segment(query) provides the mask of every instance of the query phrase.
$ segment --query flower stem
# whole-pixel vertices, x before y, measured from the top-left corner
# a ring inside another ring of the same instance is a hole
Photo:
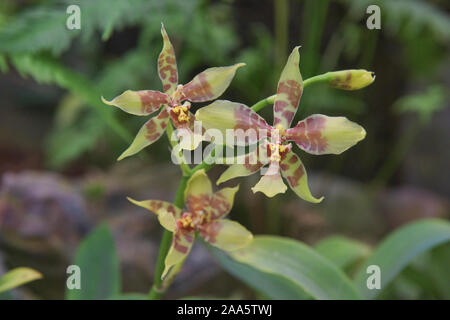
[[[276,94],[261,100],[253,105],[251,108],[253,110],[256,112],[257,112],[269,105],[273,104],[276,96]]]
[[[307,79],[303,81],[303,86],[304,88],[312,84],[323,82],[328,82],[330,79],[330,74],[328,71],[327,73],[321,74]],[[261,110],[267,106],[273,104],[275,100],[276,96],[276,94],[273,95],[261,100],[253,105],[251,108],[253,111],[257,112]]]
[[[172,240],[172,233],[164,228],[164,231],[161,242],[158,255],[156,267],[154,275],[154,280],[153,285],[148,295],[148,298],[153,300],[160,299],[165,292],[167,288],[164,284],[161,278],[162,274],[164,270],[165,262],[165,258],[170,248]],[[184,193],[186,186],[188,180],[190,176],[184,175],[181,180],[174,200],[174,205],[180,208],[184,208]]]
[[[311,77],[303,81],[303,84],[304,88],[312,84],[323,82],[327,82],[331,80],[331,72],[327,72],[327,73],[322,74]]]

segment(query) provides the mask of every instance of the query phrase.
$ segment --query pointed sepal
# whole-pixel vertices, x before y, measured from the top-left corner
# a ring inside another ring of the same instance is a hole
[[[180,209],[171,203],[163,201],[157,200],[150,200],[138,201],[128,197],[127,198],[130,202],[136,205],[144,208],[156,214],[161,225],[170,232],[174,232],[176,229],[176,219],[181,216],[181,209]]]
[[[165,109],[160,112],[158,116],[152,118],[144,124],[141,128],[133,141],[129,147],[119,156],[118,161],[135,154],[142,150],[144,148],[158,140],[162,135],[165,131],[167,124],[169,120],[169,114],[166,109]]]
[[[165,94],[158,91],[148,90],[136,91],[128,90],[123,93],[110,101],[107,100],[103,97],[101,97],[103,103],[113,106],[117,107],[130,114],[141,116],[148,115],[160,109],[163,105],[168,104],[170,100],[169,96]]]
[[[161,24],[161,32],[163,39],[163,47],[161,52],[158,58],[158,73],[163,85],[163,89],[168,95],[174,92],[177,86],[178,82],[178,75],[176,59],[175,52],[170,40],[165,29],[163,24]]]
[[[252,241],[253,237],[252,233],[250,232],[244,227],[238,223],[230,220],[224,219],[214,220],[208,224],[204,225],[200,231],[200,234],[206,242],[223,250],[230,251],[236,250],[242,248],[246,246]]]
[[[306,201],[313,203],[318,203],[322,201],[324,197],[316,198],[312,195],[308,185],[308,180],[306,171],[304,166],[299,157],[293,152],[289,152],[286,156],[281,162],[280,166],[283,177],[286,179],[291,189],[301,198]]]
[[[284,129],[289,128],[292,121],[297,110],[300,99],[303,92],[303,82],[299,68],[299,47],[295,47],[290,55],[281,75],[278,83],[277,92],[274,104],[274,119],[273,126],[277,128]]]
[[[167,255],[165,259],[165,268],[162,274],[161,278],[165,277],[169,271],[171,267],[181,262],[189,253],[192,247],[194,240],[195,236],[195,232],[184,232],[180,231],[173,234],[172,244]]]
[[[323,115],[315,114],[297,123],[295,127],[286,130],[286,136],[287,140],[294,141],[300,148],[309,153],[318,155],[325,154],[339,154],[345,151],[363,139],[365,138],[366,132],[363,127],[351,121],[344,117],[330,117]]]
[[[187,84],[183,86],[182,92],[187,100],[194,102],[203,102],[213,100],[219,97],[227,89],[235,74],[237,69],[246,65],[243,63],[239,63],[234,65],[225,67],[216,67],[207,69],[196,76]]]

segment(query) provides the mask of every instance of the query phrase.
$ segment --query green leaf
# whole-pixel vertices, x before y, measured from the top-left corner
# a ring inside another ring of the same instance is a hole
[[[355,278],[354,282],[361,294],[368,299],[375,299],[380,293],[398,274],[411,260],[424,251],[429,250],[438,245],[450,241],[450,223],[437,219],[427,219],[416,222],[410,224],[397,230],[391,234],[381,243],[359,271]],[[367,267],[371,265],[376,265],[380,267],[381,273],[381,290],[375,289],[371,290],[367,288],[367,279],[369,275],[366,272]]]
[[[448,271],[450,264],[450,243],[444,244],[446,245],[439,246],[432,250],[431,255],[431,260],[426,269],[427,273],[429,273],[431,278],[433,278],[435,286],[437,287],[437,290],[440,294],[440,298],[450,300],[450,274]]]
[[[368,256],[371,250],[369,246],[361,242],[342,236],[331,236],[322,240],[315,245],[315,250],[323,256],[332,262],[343,270],[351,266],[360,261]]]
[[[242,268],[233,272],[235,274],[238,272],[242,273],[240,278],[244,281],[248,278],[255,278],[258,276],[251,274],[256,270],[260,274],[259,281],[267,281],[268,285],[277,283],[278,288],[285,286],[289,290],[298,294],[303,291],[313,298],[318,299],[358,299],[359,295],[345,274],[329,261],[301,242],[291,239],[274,236],[256,236],[251,244],[244,248],[239,250],[230,252],[230,256],[236,261],[247,266],[247,270]],[[260,285],[264,289],[264,293],[271,294],[271,288]],[[224,265],[225,269],[234,267]],[[268,276],[269,281],[263,277]],[[290,282],[289,286],[286,284]],[[294,292],[294,285],[296,289]]]
[[[281,300],[299,300],[310,299],[310,296],[299,286],[285,277],[284,276],[261,271],[253,267],[243,263],[240,263],[228,256],[225,252],[211,247],[211,251],[223,268],[231,274],[245,283],[255,290],[261,293],[266,297],[270,299]]]
[[[12,270],[8,272],[0,277],[0,293],[14,288],[22,285],[29,282],[42,278],[42,274],[37,271],[30,268],[24,267],[20,267]]]
[[[81,289],[66,289],[66,298],[70,300],[101,299],[108,299],[118,295],[120,291],[120,276],[119,265],[114,240],[107,225],[101,225],[84,239],[79,248],[75,258],[74,264],[80,267],[81,275]]]

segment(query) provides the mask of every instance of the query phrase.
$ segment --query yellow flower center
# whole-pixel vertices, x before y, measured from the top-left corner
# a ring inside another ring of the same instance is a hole
[[[289,150],[288,146],[276,143],[269,143],[270,157],[271,158],[269,158],[271,162],[273,161],[280,162],[283,155],[284,154]]]
[[[190,214],[186,214],[188,215],[184,215],[181,219],[180,217],[179,221],[183,227],[184,228],[194,228],[194,224],[192,218]]]
[[[274,128],[279,131],[279,133],[280,137],[286,136],[284,135],[286,134],[285,131],[284,127],[280,124],[279,124]]]
[[[178,219],[177,224],[180,228],[191,230],[192,229],[196,229],[200,226],[211,221],[211,217],[203,211],[199,211],[195,213],[186,212],[182,215],[180,219]]]
[[[172,108],[172,111],[177,117],[178,122],[187,122],[190,120],[190,116],[189,112],[190,104],[186,103],[182,105],[178,105]]]

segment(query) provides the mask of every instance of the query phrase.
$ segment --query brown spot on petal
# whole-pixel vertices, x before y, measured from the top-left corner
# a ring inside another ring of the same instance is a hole
[[[299,182],[304,174],[304,170],[303,165],[300,165],[294,172],[293,176],[288,176],[287,179],[292,187],[294,188],[298,186],[299,184]]]
[[[205,102],[215,96],[212,92],[211,86],[208,81],[205,73],[201,73],[196,76],[196,78],[184,86],[183,91],[184,95],[190,100],[196,100],[201,99]]]

